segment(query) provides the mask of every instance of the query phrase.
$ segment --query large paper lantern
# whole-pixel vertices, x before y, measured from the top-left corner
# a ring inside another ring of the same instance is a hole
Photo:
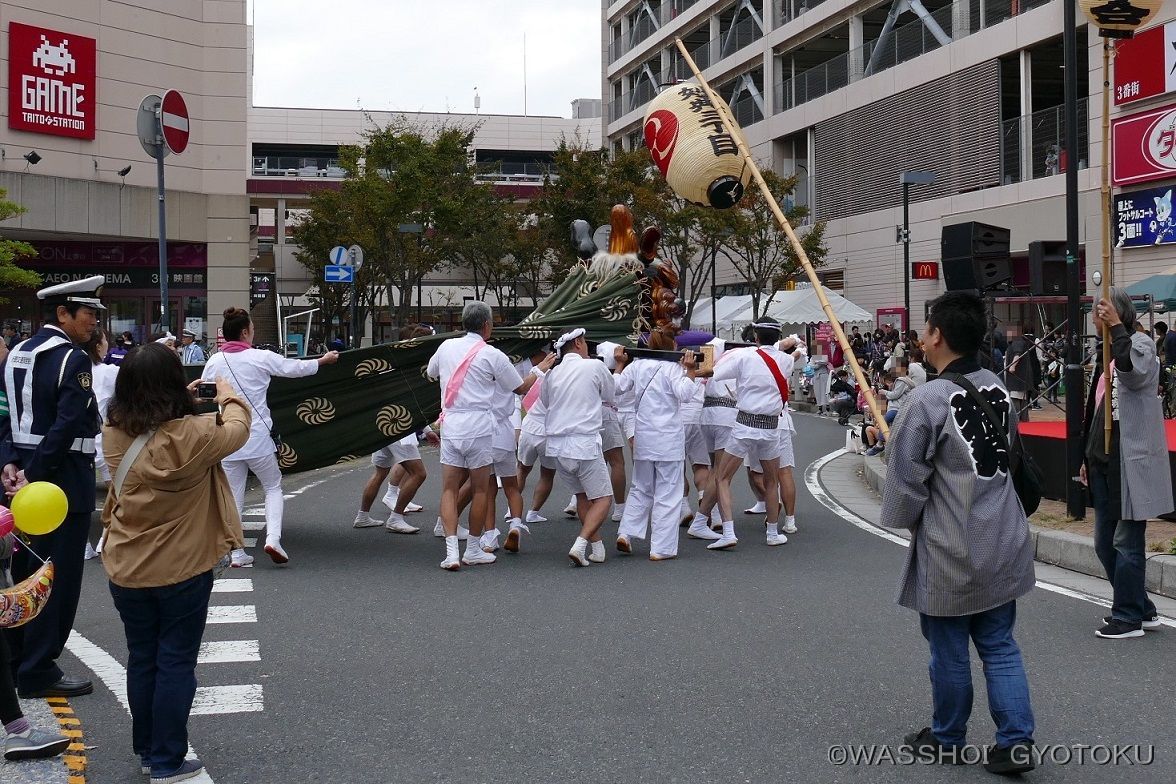
[[[723,209],[730,208],[738,202],[751,175],[732,136],[725,131],[719,113],[700,86],[692,83],[682,83],[663,90],[650,104],[644,123],[644,139],[655,163],[675,193],[692,203]]]
[[[1129,38],[1152,18],[1161,6],[1163,0],[1080,0],[1079,5],[1082,11],[1099,30],[1101,37]]]

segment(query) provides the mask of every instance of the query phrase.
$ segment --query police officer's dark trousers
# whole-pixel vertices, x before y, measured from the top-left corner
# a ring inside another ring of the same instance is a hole
[[[38,616],[24,626],[6,631],[12,652],[18,690],[23,694],[36,692],[50,687],[62,678],[64,674],[57,663],[73,626],[81,590],[85,550],[92,512],[70,512],[59,528],[47,535],[30,537],[31,547],[41,558],[52,559],[55,571],[52,591],[49,599]],[[13,559],[13,577],[18,582],[26,578],[40,567],[40,562],[22,548]]]

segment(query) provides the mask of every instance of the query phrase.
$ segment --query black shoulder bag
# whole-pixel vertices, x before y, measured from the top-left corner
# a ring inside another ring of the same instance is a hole
[[[1038,509],[1041,499],[1042,472],[1030,454],[1024,451],[1019,431],[1015,446],[1009,444],[1007,428],[1002,425],[1000,417],[990,403],[967,377],[957,373],[945,373],[938,376],[963,388],[985,413],[999,435],[1002,445],[1008,454],[1009,470],[1015,491],[1020,500],[1026,516],[1030,516]],[[1010,417],[1014,415],[1010,402]]]

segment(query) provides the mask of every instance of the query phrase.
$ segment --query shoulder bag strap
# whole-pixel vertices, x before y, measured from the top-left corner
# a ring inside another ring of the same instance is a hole
[[[971,381],[961,374],[955,373],[941,373],[939,377],[954,383],[963,388],[974,401],[979,405],[995,428],[1001,440],[1001,444],[1009,456],[1009,464],[1010,474],[1016,470],[1019,459],[1010,445],[1006,428],[1002,426],[1000,417],[987,399],[982,395]],[[1010,418],[1013,413],[1010,405]]]
[[[236,377],[234,372],[228,360],[227,354],[223,353],[223,360],[239,390],[246,399],[255,416],[261,417],[256,407],[243,386]],[[272,421],[268,423],[262,418],[263,424],[266,424],[267,430],[273,431],[273,426]]]
[[[146,444],[157,430],[153,429],[136,437],[124,455],[112,479],[113,492],[116,500],[120,494],[125,479],[131,467],[135,463]]]

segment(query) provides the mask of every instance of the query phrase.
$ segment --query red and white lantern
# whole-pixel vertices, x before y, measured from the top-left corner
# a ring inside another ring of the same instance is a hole
[[[656,164],[675,193],[692,203],[723,209],[732,207],[739,201],[751,176],[732,136],[726,132],[717,110],[701,87],[693,83],[682,83],[665,89],[650,103],[644,123],[645,142]]]

